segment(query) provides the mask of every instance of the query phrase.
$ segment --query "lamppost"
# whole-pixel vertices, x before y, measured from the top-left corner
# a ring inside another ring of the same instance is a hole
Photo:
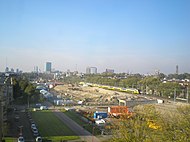
[[[28,104],[28,110],[29,108],[29,104],[30,106],[29,101],[29,93],[28,95],[28,100],[27,98]]]
[[[189,100],[189,95],[188,88],[189,90],[188,85],[189,85],[188,82],[185,81],[184,85],[186,88],[186,99],[188,104]]]
[[[24,135],[22,134],[22,130],[23,126],[19,126],[20,131],[19,136],[20,136]]]
[[[93,126],[92,131],[92,142],[94,141],[94,132],[95,126]]]
[[[2,100],[1,99],[3,98],[0,98],[0,141],[2,141],[3,129],[3,109]],[[1,96],[0,95],[0,97],[1,97]]]

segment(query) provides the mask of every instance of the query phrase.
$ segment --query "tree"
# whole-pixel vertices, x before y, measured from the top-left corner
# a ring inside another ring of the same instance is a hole
[[[113,138],[112,141],[115,142],[153,142],[157,141],[162,142],[164,141],[169,142],[189,142],[190,140],[190,107],[189,105],[180,107],[178,107],[176,111],[172,113],[162,114],[157,111],[154,106],[148,105],[144,106],[141,106],[139,109],[139,107],[135,110],[135,114],[129,119],[125,120],[120,120],[117,124],[117,128],[114,132]],[[156,128],[151,126],[149,122],[153,125],[157,126]]]
[[[162,79],[166,78],[166,75],[162,73],[158,73],[160,74],[158,76],[160,80],[164,80]]]
[[[158,85],[161,83],[160,79],[156,77],[152,76],[149,76],[144,78],[140,81],[139,80],[139,85],[140,83],[143,87],[143,89],[146,89],[146,93],[148,93],[148,95],[150,91],[150,94],[156,94],[154,93],[157,92]]]
[[[23,81],[23,79],[19,79],[19,81],[18,79],[19,85],[22,91],[24,92],[26,88],[28,85],[28,80],[24,79]]]
[[[23,103],[27,102],[29,99],[30,98],[32,97],[36,100],[39,99],[39,92],[36,91],[35,86],[26,79],[25,80],[25,76],[24,79],[21,77],[14,77],[13,80],[13,93],[14,99],[20,98],[21,100],[22,98]],[[36,96],[34,97],[32,96]]]
[[[134,115],[128,119],[120,120],[119,123],[116,124],[118,129],[114,131],[113,137],[112,141],[115,142],[151,142],[160,140],[160,136],[162,132],[161,126],[162,118],[161,118],[159,113],[156,111],[155,107],[147,105],[148,106],[146,106],[142,108],[138,108],[138,109]],[[151,121],[154,125],[158,125],[159,126],[158,129],[155,129],[151,128],[149,122]]]
[[[159,91],[160,96],[169,97],[169,96],[172,97],[174,96],[174,91],[176,91],[179,95],[179,91],[180,93],[182,88],[181,85],[179,83],[173,82],[165,82],[167,83],[163,83],[159,84],[158,89],[158,93]]]

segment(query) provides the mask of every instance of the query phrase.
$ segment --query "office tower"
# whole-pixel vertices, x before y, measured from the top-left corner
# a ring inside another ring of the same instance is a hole
[[[180,73],[179,72],[179,68],[177,64],[176,66],[176,74]]]
[[[14,69],[12,67],[10,71],[13,73],[14,71]]]
[[[87,67],[86,70],[86,74],[90,74],[90,67]]]
[[[50,73],[51,72],[52,64],[51,62],[46,62],[46,72]]]
[[[9,72],[9,68],[7,66],[5,69],[5,72]]]
[[[37,73],[39,72],[38,66],[34,66],[34,72]]]
[[[87,67],[86,70],[86,74],[97,74],[97,68],[95,67]]]
[[[112,69],[106,69],[106,73],[114,73],[114,70]]]
[[[97,74],[97,69],[98,68],[94,67],[89,68],[91,69],[91,74]]]

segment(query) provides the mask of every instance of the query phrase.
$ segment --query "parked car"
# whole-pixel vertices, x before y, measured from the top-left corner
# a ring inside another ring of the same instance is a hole
[[[33,128],[32,130],[33,134],[35,137],[40,135],[39,134],[39,133],[37,128]]]
[[[36,132],[33,132],[33,136],[38,137],[36,136],[40,136],[39,135],[38,131],[34,131]]]
[[[18,142],[24,142],[24,139],[21,135],[18,139]]]
[[[39,135],[36,139],[36,142],[42,142],[42,139]]]
[[[42,106],[41,105],[40,110],[48,110],[48,107],[46,106]]]
[[[31,125],[31,129],[36,129],[36,126],[33,122]]]

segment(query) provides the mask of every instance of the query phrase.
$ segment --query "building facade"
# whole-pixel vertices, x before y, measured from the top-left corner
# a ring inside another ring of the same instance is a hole
[[[114,70],[112,69],[106,69],[106,73],[114,73]]]
[[[45,71],[49,73],[52,71],[52,63],[50,62],[46,62],[46,70]]]
[[[86,70],[86,74],[97,74],[97,68],[95,67],[87,67]]]
[[[5,132],[5,128],[7,128],[7,110],[10,106],[12,104],[13,98],[13,82],[11,77],[1,77],[0,82],[0,141],[2,141],[2,136],[4,136]]]

